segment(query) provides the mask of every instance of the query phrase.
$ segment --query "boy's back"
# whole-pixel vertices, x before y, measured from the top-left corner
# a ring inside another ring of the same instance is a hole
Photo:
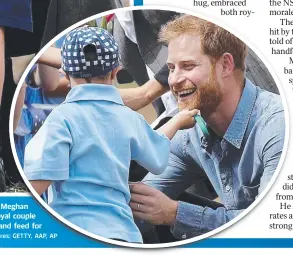
[[[129,206],[130,196],[128,184],[129,167],[131,159],[137,160],[140,164],[157,174],[163,171],[168,158],[169,139],[152,130],[141,116],[129,108],[125,107],[116,88],[111,86],[92,84],[84,84],[73,88],[64,102],[53,111],[26,150],[25,171],[29,180],[36,180],[41,178],[47,180],[53,180],[53,201],[50,206],[62,216],[74,224],[92,233],[108,238],[120,239],[130,242],[142,242],[140,233],[133,220],[132,213]]]

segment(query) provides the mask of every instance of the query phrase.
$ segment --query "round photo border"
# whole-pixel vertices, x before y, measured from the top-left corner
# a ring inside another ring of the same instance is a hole
[[[105,243],[117,245],[129,248],[167,248],[176,247],[199,241],[200,240],[210,237],[230,227],[243,218],[255,208],[266,195],[271,188],[276,179],[279,174],[284,162],[288,148],[289,140],[289,115],[288,106],[283,88],[280,84],[280,80],[272,69],[271,65],[264,56],[247,38],[243,38],[239,31],[235,31],[232,27],[227,25],[225,21],[219,19],[200,12],[199,10],[192,11],[187,9],[175,7],[157,5],[150,5],[148,6],[135,6],[115,9],[100,13],[89,17],[76,23],[60,33],[47,43],[36,55],[26,68],[17,86],[13,99],[10,111],[9,132],[13,156],[19,171],[25,183],[36,200],[51,214],[57,219],[74,230],[98,241],[101,241]],[[16,101],[23,83],[30,70],[45,50],[46,50],[56,41],[73,29],[86,23],[91,20],[121,11],[132,11],[134,10],[155,10],[172,11],[196,16],[214,23],[232,33],[240,39],[244,41],[246,45],[252,49],[263,62],[275,81],[281,96],[285,114],[285,139],[282,154],[276,170],[273,176],[265,189],[250,206],[232,220],[216,229],[199,236],[183,240],[170,243],[150,244],[141,244],[127,243],[113,240],[93,234],[73,224],[58,214],[46,203],[45,203],[32,187],[30,183],[27,179],[21,166],[16,152],[13,131],[13,126],[14,110],[16,105]]]

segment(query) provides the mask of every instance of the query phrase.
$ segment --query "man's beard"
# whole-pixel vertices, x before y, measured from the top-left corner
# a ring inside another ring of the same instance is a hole
[[[210,75],[207,81],[197,87],[196,92],[195,90],[196,95],[189,100],[188,101],[178,102],[178,106],[180,111],[184,109],[190,109],[188,110],[196,109],[200,110],[203,113],[208,114],[214,112],[217,107],[220,103],[222,99],[222,92],[216,78],[214,65],[211,69]]]

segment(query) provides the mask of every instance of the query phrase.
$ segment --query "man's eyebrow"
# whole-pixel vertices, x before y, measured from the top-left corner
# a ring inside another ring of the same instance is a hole
[[[201,62],[202,61],[192,59],[186,60],[188,59],[180,61],[180,63],[184,63],[182,64],[189,63],[200,64]],[[176,65],[172,63],[167,61],[166,64],[166,65],[170,66],[168,65]]]
[[[199,60],[190,59],[188,60],[184,60],[180,62],[182,63],[191,63],[198,64],[201,62]]]

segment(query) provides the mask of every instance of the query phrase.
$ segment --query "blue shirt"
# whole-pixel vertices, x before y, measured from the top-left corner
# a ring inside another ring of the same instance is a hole
[[[34,65],[28,74],[26,78],[26,82],[27,86],[25,95],[24,104],[18,126],[14,133],[15,146],[19,161],[23,168],[24,154],[25,148],[27,144],[42,125],[47,117],[51,112],[53,108],[60,104],[64,101],[65,97],[52,97],[48,96],[42,87],[33,87],[34,85],[31,80],[32,73],[36,70],[37,66],[38,65]]]
[[[23,168],[24,154],[25,147],[30,140],[37,131],[40,126],[45,119],[46,118],[40,117],[44,115],[42,111],[38,114],[36,119],[36,114],[33,114],[28,107],[25,106],[22,110],[21,118],[20,118],[18,126],[14,133],[14,137],[17,155],[21,165]],[[43,102],[42,93],[40,88],[34,88],[27,86],[26,90],[25,99],[25,105],[30,104],[28,105],[35,104],[42,104]],[[36,120],[40,120],[39,122]]]
[[[44,92],[42,88],[34,88],[27,85],[25,99],[24,103],[25,103],[19,122],[18,126],[14,133],[14,137],[17,155],[21,165],[23,168],[24,155],[24,151],[27,144],[42,125],[49,114],[50,114],[51,110],[63,101],[65,100],[58,97],[57,100],[54,101],[54,98],[47,97]],[[44,104],[48,104],[48,100],[53,100],[49,102],[56,102],[54,104],[46,105],[46,108],[40,107]]]
[[[38,132],[26,147],[24,172],[29,180],[53,180],[53,197],[52,208],[63,217],[79,227],[97,235],[108,238],[124,240],[128,242],[142,242],[142,237],[134,222],[132,213],[129,206],[130,196],[128,180],[130,161],[135,160],[144,167],[156,175],[162,173],[166,167],[168,162],[170,141],[167,137],[156,132],[149,126],[143,117],[124,105],[117,89],[109,85],[85,84],[72,88],[65,101],[61,105],[54,109]]]
[[[8,27],[32,31],[33,22],[32,21],[31,4],[31,0],[2,0],[0,3],[0,26]]]
[[[231,220],[251,205],[268,184],[278,165],[284,144],[285,128],[284,112],[280,96],[263,90],[255,86],[247,78],[241,98],[234,116],[223,138],[217,137],[213,132],[206,140],[197,124],[194,128],[178,132],[171,141],[171,152],[168,167],[162,175],[156,176],[149,174],[144,181],[167,194],[174,199],[184,190],[197,180],[207,175],[224,206],[215,210],[208,207],[203,207],[179,201],[175,224],[172,228],[173,235],[180,240],[200,235],[217,228]],[[172,180],[167,182],[163,180]]]

